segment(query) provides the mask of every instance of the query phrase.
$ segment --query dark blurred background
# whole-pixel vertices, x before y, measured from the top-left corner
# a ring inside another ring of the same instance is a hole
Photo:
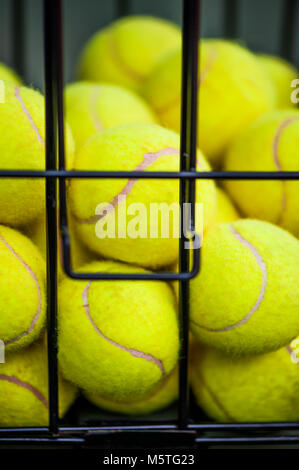
[[[202,36],[209,37],[223,37],[234,15],[225,15],[225,3],[236,4],[238,12],[236,37],[249,47],[256,51],[281,55],[284,49],[281,42],[282,36],[288,35],[288,22],[284,21],[286,12],[285,8],[286,2],[295,2],[299,0],[202,0]],[[127,9],[133,14],[149,14],[166,18],[180,24],[182,16],[182,0],[63,0],[64,8],[65,62],[65,78],[68,82],[74,79],[77,59],[82,47],[94,32],[108,24],[120,14],[126,13]],[[19,20],[24,20],[24,41],[15,41],[12,10],[14,5],[20,4],[20,0],[0,0],[0,60],[14,66],[15,49],[24,52],[24,74],[25,81],[41,89],[43,88],[43,0],[23,0],[25,8]],[[292,50],[288,55],[297,66],[299,65],[299,28],[297,28]],[[299,7],[295,18],[290,17],[289,23],[294,20],[299,26]]]

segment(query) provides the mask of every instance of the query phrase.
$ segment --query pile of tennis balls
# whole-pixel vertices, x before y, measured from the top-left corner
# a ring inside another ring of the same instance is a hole
[[[299,330],[299,181],[226,181],[220,184],[205,179],[196,181],[196,203],[203,203],[203,215],[196,220],[196,229],[203,237],[200,275],[190,282],[190,353],[191,385],[197,403],[210,418],[223,422],[299,420],[299,364],[294,349]],[[177,26],[159,18],[133,16],[118,20],[93,36],[83,51],[79,61],[76,81],[65,87],[66,126],[66,169],[117,171],[178,171],[180,167],[181,33]],[[62,418],[80,393],[101,409],[129,415],[152,413],[171,405],[178,397],[178,361],[180,356],[177,283],[157,281],[75,281],[66,276],[60,263],[61,247],[59,243],[58,332],[59,387],[59,411]],[[199,105],[197,169],[206,173],[213,169],[270,171],[299,170],[299,112],[290,101],[291,82],[299,76],[294,67],[278,58],[254,54],[236,42],[206,38],[200,42]],[[48,391],[46,324],[46,247],[45,184],[42,179],[19,179],[5,178],[0,186],[0,337],[5,347],[5,362],[0,364],[0,427],[47,425],[49,404]],[[177,270],[179,241],[171,233],[173,218],[166,219],[167,237],[157,219],[135,217],[141,205],[149,216],[151,204],[172,206],[179,203],[179,181],[170,179],[82,179],[67,180],[68,214],[73,269],[81,272],[128,273],[145,273]],[[0,124],[3,131],[0,143],[0,167],[4,169],[24,169],[41,170],[45,168],[45,103],[41,93],[24,85],[12,70],[1,64],[0,79],[4,85],[5,100],[0,106]],[[112,238],[99,235],[110,231]],[[126,226],[123,217],[128,207]]]

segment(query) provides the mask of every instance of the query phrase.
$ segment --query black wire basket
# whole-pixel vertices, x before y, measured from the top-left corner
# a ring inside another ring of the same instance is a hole
[[[46,171],[30,171],[0,170],[0,177],[27,178],[44,178],[46,183],[47,274],[48,320],[49,419],[49,427],[0,429],[0,447],[12,445],[48,446],[52,444],[69,447],[92,446],[108,448],[114,445],[123,448],[130,445],[189,448],[245,444],[282,444],[299,443],[299,423],[261,423],[226,424],[208,423],[198,412],[190,413],[188,375],[189,281],[200,271],[200,248],[195,248],[191,251],[185,248],[186,236],[180,238],[180,273],[166,273],[134,274],[80,273],[73,270],[71,264],[71,250],[67,216],[66,181],[72,178],[123,178],[176,179],[180,181],[180,204],[191,203],[190,230],[194,229],[195,179],[232,180],[299,180],[299,172],[226,172],[220,171],[196,172],[196,131],[197,127],[198,39],[200,35],[200,0],[183,0],[182,94],[181,117],[181,163],[179,172],[142,172],[66,171],[64,155],[63,66],[62,0],[44,0],[44,35],[46,122]],[[73,279],[104,280],[141,279],[179,281],[179,311],[181,347],[179,369],[179,397],[176,409],[169,414],[162,414],[159,418],[131,420],[95,416],[87,421],[88,425],[81,425],[74,412],[70,419],[76,424],[69,426],[60,423],[58,415],[57,315],[57,228],[61,235],[63,247],[63,264],[66,274]],[[284,1],[282,22],[281,55],[287,59],[292,59],[296,26],[295,21],[298,4],[296,0]],[[24,65],[24,53],[22,49],[23,21],[25,5],[24,0],[15,0],[13,4],[14,58],[16,68],[21,72]],[[230,38],[236,36],[238,0],[226,0],[224,17],[225,35]],[[129,1],[119,0],[119,15],[129,14]],[[194,263],[189,271],[191,257]],[[57,181],[59,182],[59,204]],[[56,212],[59,205],[59,217]]]

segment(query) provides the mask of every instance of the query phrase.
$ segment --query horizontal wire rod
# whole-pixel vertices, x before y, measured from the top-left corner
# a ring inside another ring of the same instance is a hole
[[[0,170],[0,178],[4,177],[19,178],[50,178],[55,177],[59,179],[63,178],[66,179],[80,178],[125,179],[131,178],[146,179],[200,179],[211,180],[215,179],[220,180],[299,180],[299,171],[267,171],[263,172],[249,171],[222,171],[200,172],[190,172],[186,171],[176,172],[157,172],[129,171],[77,171],[55,170],[36,171],[32,170]]]

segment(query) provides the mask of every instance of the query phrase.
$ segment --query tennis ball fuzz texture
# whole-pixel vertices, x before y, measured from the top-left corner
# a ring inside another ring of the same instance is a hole
[[[80,79],[92,81],[105,81],[117,84],[138,91],[141,87],[144,80],[159,61],[173,49],[179,46],[181,41],[181,36],[179,27],[167,21],[147,16],[129,16],[116,21],[106,28],[95,34],[87,44],[80,59],[78,73]]]
[[[97,257],[85,246],[81,243],[73,229],[74,224],[72,215],[68,212],[68,225],[70,237],[71,255],[71,262],[74,269],[76,269],[92,261]],[[46,215],[45,211],[41,216],[32,223],[24,227],[23,230],[25,234],[37,247],[45,260],[47,256],[46,235]],[[63,260],[62,251],[63,247],[59,232],[58,235],[58,275],[59,279],[64,275],[63,266]]]
[[[21,234],[14,230],[4,226],[0,226],[0,297],[1,301],[0,330],[0,339],[4,342],[5,350],[8,351],[19,349],[26,346],[38,337],[45,324],[45,312],[46,308],[45,289],[45,263],[38,250],[31,241]]]
[[[299,139],[299,110],[278,110],[266,114],[261,117],[237,138],[231,145],[228,150],[225,161],[225,169],[229,171],[297,171],[299,167],[299,155],[298,151]],[[225,186],[233,200],[239,208],[246,216],[266,220],[281,226],[299,236],[299,181],[278,180],[266,181],[256,180],[254,181],[226,181]]]
[[[178,234],[174,231],[179,225],[175,218],[179,211],[179,184],[178,180],[140,179],[131,179],[71,180],[69,189],[71,209],[74,216],[74,228],[83,242],[93,251],[103,256],[151,268],[157,268],[175,263],[178,257]],[[94,135],[76,155],[75,170],[138,171],[179,171],[179,158],[180,138],[178,134],[154,124],[125,124]],[[214,217],[216,209],[216,193],[214,181],[202,180],[196,183],[196,203],[203,203],[203,220],[198,217],[198,231],[201,232],[201,226],[208,227]],[[210,167],[200,152],[197,152],[197,168],[202,171],[209,171]],[[169,219],[164,215],[163,209],[169,212]]]
[[[176,303],[172,290],[166,283],[153,281],[113,281],[89,282],[66,279],[60,285],[60,294],[58,320],[59,330],[59,359],[62,371],[65,377],[85,391],[117,401],[133,401],[149,393],[174,369],[178,359],[179,342]],[[85,266],[81,271],[113,273],[145,273],[141,269],[120,263],[101,261]]]
[[[224,223],[234,221],[240,219],[240,216],[232,202],[226,193],[221,189],[217,187],[217,210],[215,219],[215,223]]]
[[[45,170],[45,117],[44,98],[40,93],[29,88],[16,86],[5,81],[5,100],[0,107],[0,127],[1,131],[0,148],[0,167],[4,170]],[[6,178],[1,181],[0,192],[0,223],[15,226],[21,226],[34,220],[43,210],[45,203],[45,184],[43,179],[20,179]],[[69,130],[66,133],[67,165],[73,159],[74,145],[73,140]]]
[[[205,412],[209,416],[218,422],[286,422],[299,421],[299,404],[298,400],[299,386],[299,370],[298,359],[294,357],[294,349],[289,345],[274,352],[253,357],[236,358],[227,356],[213,348],[198,347],[193,353],[190,370],[191,384],[197,403]]]
[[[24,350],[7,354],[5,359],[6,363],[0,363],[0,427],[43,426],[48,425],[49,406],[48,395],[48,374],[47,353],[43,338]],[[76,398],[76,388],[72,385],[68,383],[59,374],[59,416],[62,417]]]
[[[76,144],[76,151],[95,133],[100,132],[104,130],[121,124],[133,122],[156,123],[157,119],[144,100],[136,95],[132,92],[118,86],[104,83],[100,84],[96,83],[80,82],[76,82],[67,86],[65,90],[66,114],[67,120],[71,128]]]
[[[86,398],[92,403],[101,408],[112,412],[125,414],[128,415],[143,415],[155,412],[163,409],[171,405],[178,397],[178,368],[177,368],[163,379],[154,390],[147,395],[140,399],[134,400],[122,401],[110,400],[102,396],[93,394],[85,393]]]
[[[15,72],[9,67],[2,63],[0,63],[0,80],[3,81],[7,81],[13,84],[18,86],[21,85],[21,80]]]
[[[269,223],[255,220],[243,219],[232,223],[216,225],[205,235],[202,248],[202,268],[198,277],[191,281],[190,303],[191,313],[191,331],[200,342],[235,355],[254,355],[278,349],[294,339],[299,334],[299,241],[287,232]]]
[[[200,148],[213,165],[219,166],[222,160],[224,151],[228,145],[237,135],[260,115],[274,107],[276,99],[274,85],[260,65],[256,57],[246,49],[237,44],[228,41],[211,39],[202,41],[200,50],[199,81],[199,97],[198,144]],[[180,127],[181,85],[181,50],[178,48],[156,67],[145,83],[143,93],[164,126],[179,131]]]

